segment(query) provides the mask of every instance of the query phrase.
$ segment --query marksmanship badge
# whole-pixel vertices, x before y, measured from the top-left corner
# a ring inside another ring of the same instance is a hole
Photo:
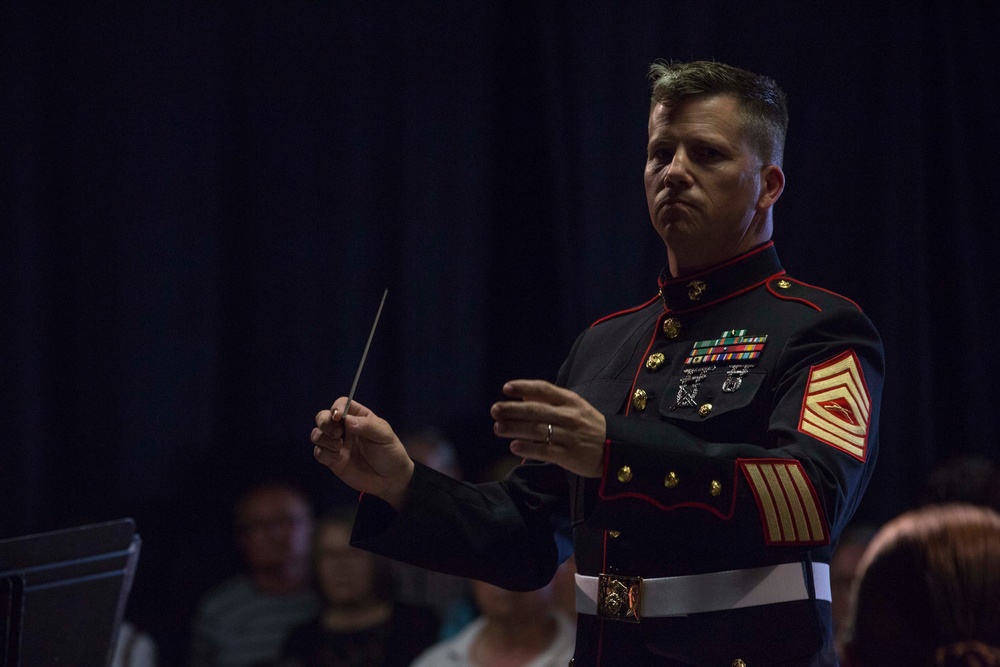
[[[700,385],[705,379],[709,373],[715,369],[715,366],[705,366],[697,368],[687,369],[683,371],[684,377],[680,379],[678,390],[676,396],[675,405],[671,407],[671,411],[681,407],[697,407],[696,397],[698,393]]]
[[[751,364],[735,364],[728,367],[727,372],[727,376],[722,387],[723,392],[730,393],[736,392],[742,386],[743,376],[748,374],[750,370],[755,365]]]

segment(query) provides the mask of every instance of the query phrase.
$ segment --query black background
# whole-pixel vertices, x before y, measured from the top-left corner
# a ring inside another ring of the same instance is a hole
[[[599,316],[650,298],[666,255],[647,219],[642,184],[648,92],[645,68],[656,58],[719,60],[772,75],[788,93],[791,119],[785,163],[787,185],[775,213],[776,243],[789,274],[852,297],[881,329],[887,353],[880,460],[860,515],[881,522],[909,506],[931,467],[955,454],[993,455],[996,440],[997,228],[1000,4],[988,0],[839,3],[690,1],[522,2],[444,0],[432,2],[292,2],[4,3],[0,9],[2,116],[0,124],[0,538],[121,515],[135,517],[145,543],[129,614],[154,634],[168,663],[179,661],[193,600],[236,566],[229,527],[232,496],[253,480],[276,474],[296,479],[320,506],[354,497],[313,461],[308,437],[314,414],[348,389],[383,288],[391,291],[357,396],[403,431],[435,424],[454,439],[470,472],[506,450],[492,435],[487,411],[505,379],[553,376],[577,333]]]

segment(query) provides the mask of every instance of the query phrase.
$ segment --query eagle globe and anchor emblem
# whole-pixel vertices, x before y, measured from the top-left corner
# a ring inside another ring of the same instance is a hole
[[[602,574],[599,578],[598,595],[598,609],[600,618],[638,623],[640,619],[639,613],[641,601],[641,578],[606,574]]]

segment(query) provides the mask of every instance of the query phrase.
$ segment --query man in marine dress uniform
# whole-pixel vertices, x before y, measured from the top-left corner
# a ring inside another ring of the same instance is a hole
[[[832,548],[857,506],[873,469],[884,361],[878,333],[853,302],[785,275],[771,240],[773,206],[783,190],[782,156],[787,117],[784,94],[771,79],[715,62],[654,64],[645,183],[650,218],[667,249],[667,267],[659,278],[658,293],[645,304],[600,320],[579,336],[555,383],[515,379],[502,387],[509,399],[491,406],[497,436],[511,439],[510,451],[528,460],[499,484],[461,484],[411,461],[387,422],[356,401],[344,416],[345,397],[319,413],[311,437],[316,459],[363,493],[353,543],[398,559],[520,590],[546,585],[559,563],[575,550],[578,572],[576,665],[716,665],[729,667],[836,664],[831,637],[829,566]]]

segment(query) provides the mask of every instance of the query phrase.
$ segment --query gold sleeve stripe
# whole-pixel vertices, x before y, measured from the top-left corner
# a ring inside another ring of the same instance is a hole
[[[803,500],[808,518],[810,527],[811,536],[814,541],[825,541],[826,537],[826,533],[825,526],[815,501],[812,488],[810,482],[805,477],[800,466],[791,466],[787,469],[789,474],[799,491],[800,498]]]
[[[853,350],[848,350],[824,363],[811,367],[805,390],[798,429],[802,433],[840,450],[862,461],[866,458],[871,408],[871,400],[858,359]]]
[[[765,525],[765,534],[768,542],[780,541],[780,530],[776,511],[770,495],[767,491],[767,487],[761,475],[759,466],[754,464],[748,464],[743,468],[758,501],[758,507]]]
[[[769,493],[777,509],[782,528],[782,537],[784,542],[796,542],[794,528],[788,503],[781,489],[780,484],[777,479],[774,465],[762,466],[761,471],[768,484],[769,489]]]
[[[801,463],[794,460],[740,460],[740,465],[757,501],[766,544],[774,545],[826,544],[829,540],[826,525],[810,481],[803,471]]]
[[[810,535],[804,509],[798,492],[789,474],[787,467],[783,466],[777,466],[776,472],[779,479],[793,515],[795,521],[796,535],[798,539],[809,539]]]

